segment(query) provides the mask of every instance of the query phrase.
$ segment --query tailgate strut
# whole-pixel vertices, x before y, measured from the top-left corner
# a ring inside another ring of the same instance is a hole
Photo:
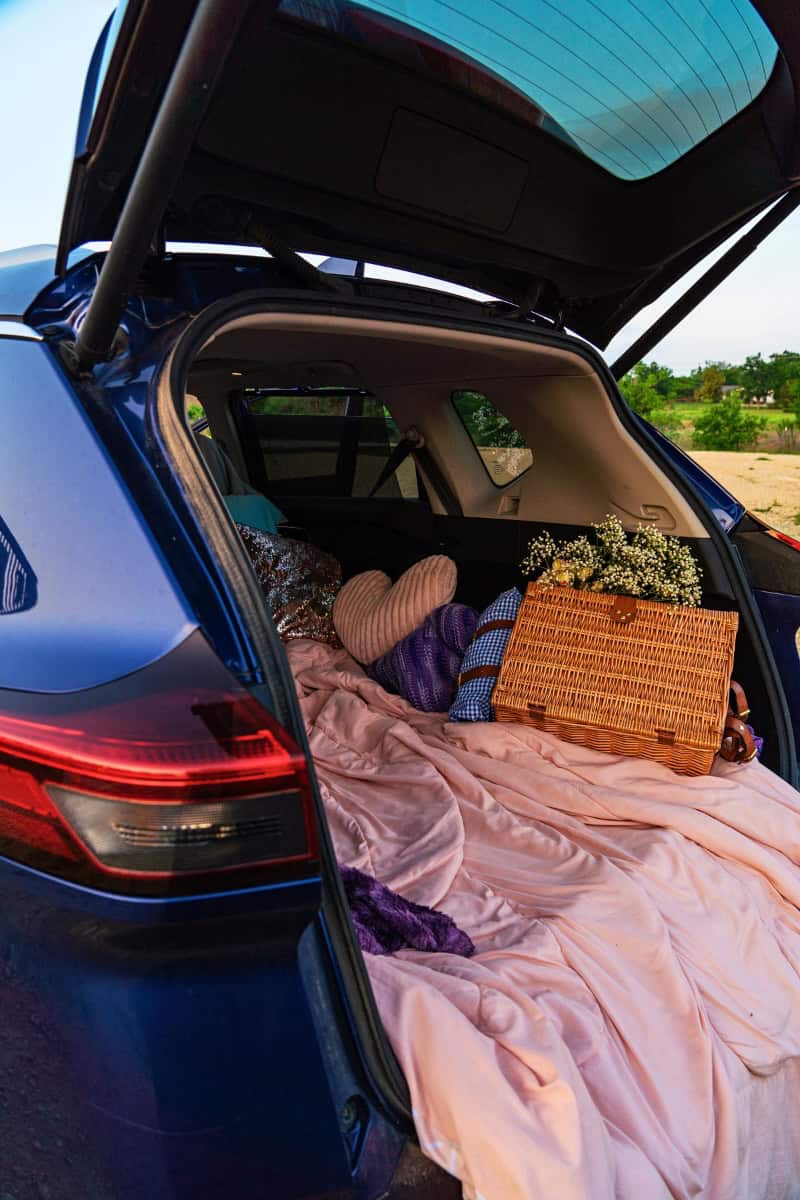
[[[118,323],[161,224],[166,207],[186,160],[232,46],[251,5],[251,0],[200,0],[179,53],[123,207],[95,289],[75,343],[61,343],[60,350],[64,363],[75,373],[85,372],[111,356],[118,334]]]
[[[678,324],[752,253],[766,236],[772,232],[800,203],[800,188],[796,188],[786,194],[768,210],[766,214],[727,251],[611,365],[610,369],[615,379],[620,379]]]

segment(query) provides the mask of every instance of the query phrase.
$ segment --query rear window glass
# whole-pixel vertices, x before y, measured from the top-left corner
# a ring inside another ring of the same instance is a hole
[[[242,395],[240,414],[252,480],[259,479],[265,493],[278,498],[296,496],[369,497],[401,435],[387,408],[367,393],[327,389],[294,392],[275,389],[248,390]],[[378,497],[416,499],[419,495],[414,459],[408,456],[374,493]]]
[[[533,454],[520,433],[494,405],[485,394],[470,390],[458,390],[452,393],[452,402],[475,446],[493,483],[499,487],[509,484],[533,465]]]
[[[647,177],[670,165],[745,108],[762,90],[776,62],[777,44],[749,0],[542,0],[362,0],[357,4],[341,0],[282,0],[281,11],[345,37],[518,112],[575,147],[617,177],[634,180]]]

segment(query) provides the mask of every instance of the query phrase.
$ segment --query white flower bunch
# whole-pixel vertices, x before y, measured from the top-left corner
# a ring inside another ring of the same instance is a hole
[[[531,540],[525,557],[520,564],[523,574],[534,577],[543,584],[575,587],[580,589],[629,595],[653,601],[698,607],[701,602],[700,568],[691,550],[677,539],[651,527],[640,526],[629,538],[617,516],[607,516],[604,521],[593,525],[594,539],[582,535],[570,541],[556,542],[548,532]]]

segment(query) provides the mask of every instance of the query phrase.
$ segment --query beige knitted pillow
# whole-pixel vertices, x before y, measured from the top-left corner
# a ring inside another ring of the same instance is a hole
[[[389,650],[402,638],[420,626],[430,612],[452,600],[456,589],[457,571],[455,563],[446,556],[434,555],[415,563],[393,585],[388,575],[381,571],[368,571],[352,577],[337,594],[333,609],[334,627],[343,645],[356,660],[362,663],[371,663]]]

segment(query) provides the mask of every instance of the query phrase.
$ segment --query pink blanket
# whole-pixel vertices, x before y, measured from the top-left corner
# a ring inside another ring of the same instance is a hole
[[[406,951],[387,958],[365,956],[379,1009],[410,1088],[420,1144],[428,1155],[462,1180],[465,1196],[477,1200],[641,1200],[659,1197],[776,1199],[800,1194],[800,795],[760,765],[718,765],[711,777],[684,778],[657,764],[600,754],[519,725],[450,725],[442,715],[419,713],[369,680],[346,654],[309,641],[288,646],[338,856],[413,900],[448,912],[477,944],[474,959]]]

